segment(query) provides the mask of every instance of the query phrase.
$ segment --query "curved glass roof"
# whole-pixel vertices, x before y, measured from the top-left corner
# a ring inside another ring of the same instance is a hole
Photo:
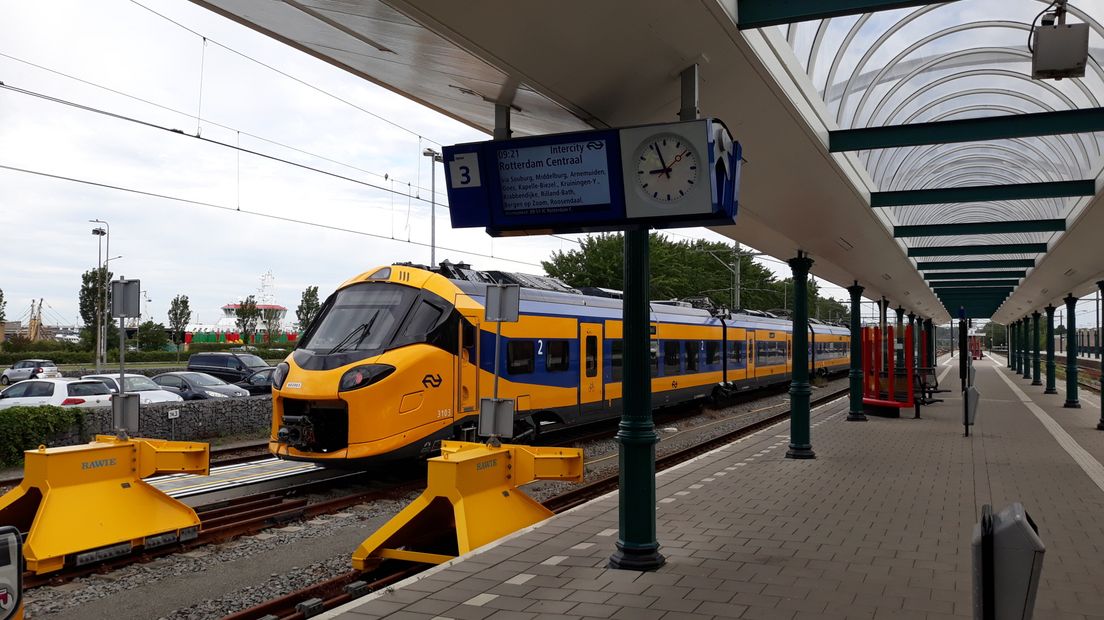
[[[1072,0],[1067,22],[1090,24],[1090,58],[1084,79],[1031,80],[1030,25],[1050,0],[969,0],[777,26],[821,96],[834,129],[850,129],[973,118],[1104,107],[1104,3],[1099,0]],[[856,152],[880,191],[893,191],[1090,179],[1104,157],[1104,133],[1086,133],[979,142],[900,147]],[[1080,198],[1050,198],[977,203],[887,207],[880,209],[890,226],[1066,219]],[[1020,233],[903,238],[907,248],[922,247],[1050,242],[1062,232]],[[938,261],[1032,259],[1037,255],[939,256]]]

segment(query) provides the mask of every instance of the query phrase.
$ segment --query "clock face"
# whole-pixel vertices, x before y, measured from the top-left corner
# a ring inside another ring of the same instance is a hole
[[[637,150],[636,156],[637,168],[636,174],[638,186],[645,197],[662,204],[675,203],[690,193],[699,177],[699,161],[697,153],[685,138],[671,134],[660,134],[646,139]]]

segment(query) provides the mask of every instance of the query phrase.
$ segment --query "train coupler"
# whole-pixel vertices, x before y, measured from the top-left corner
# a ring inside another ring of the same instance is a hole
[[[187,473],[205,475],[209,474],[209,446],[204,443],[137,438],[121,439],[111,435],[99,435],[89,444],[25,451],[24,477],[20,484],[0,498],[0,524],[15,526],[26,535],[23,549],[27,570],[38,575],[60,570],[67,561],[75,565],[92,563],[131,552],[135,547],[152,548],[195,538],[201,522],[194,510],[141,480],[157,473]]]
[[[428,459],[427,488],[421,495],[363,542],[351,556],[354,569],[369,570],[385,558],[431,564],[441,564],[504,536],[544,520],[554,514],[517,487],[536,480],[558,480],[581,482],[583,478],[583,455],[581,449],[500,444],[497,448],[480,443],[442,441],[440,456]]]

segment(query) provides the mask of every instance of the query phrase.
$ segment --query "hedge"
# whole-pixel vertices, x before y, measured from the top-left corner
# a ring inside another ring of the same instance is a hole
[[[13,466],[23,463],[23,451],[33,449],[43,444],[51,437],[75,429],[77,433],[83,435],[83,425],[84,417],[80,409],[54,406],[38,406],[32,407],[18,406],[0,410],[0,428],[4,431],[0,435],[0,466]]]
[[[18,361],[26,359],[49,359],[58,364],[94,364],[93,352],[87,351],[27,351],[18,353],[0,353],[0,366],[9,366]],[[139,352],[126,352],[126,361],[131,363],[154,362],[175,362],[178,358],[177,353],[165,351],[143,351]],[[255,351],[242,352],[257,355],[266,360],[283,359],[290,353],[290,349],[281,350],[277,349],[259,349]],[[182,363],[186,362],[189,356],[200,351],[195,349],[179,353],[179,359]],[[115,351],[108,351],[108,362],[118,364],[118,358]]]

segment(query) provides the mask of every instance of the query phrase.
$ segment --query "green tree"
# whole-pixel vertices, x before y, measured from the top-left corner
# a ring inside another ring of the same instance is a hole
[[[240,302],[237,309],[235,310],[236,324],[243,341],[247,344],[251,342],[251,337],[255,334],[260,317],[260,313],[254,296],[250,295]]]
[[[733,267],[738,256],[740,275],[740,304],[744,309],[761,310],[780,310],[792,308],[792,282],[775,278],[769,269],[754,261],[751,255],[743,250],[737,254],[734,245],[700,240],[674,241],[654,232],[650,237],[651,299],[676,299],[706,298],[715,306],[731,307],[734,289]],[[621,234],[600,234],[581,239],[578,249],[554,253],[550,260],[542,263],[547,274],[575,287],[599,287],[619,290],[622,285],[623,263],[623,239]],[[810,313],[815,317],[818,309],[823,320],[848,317],[846,306],[836,301],[819,297],[815,286],[810,286]]]
[[[85,271],[82,275],[82,282],[79,293],[79,312],[85,326],[94,328],[97,323],[96,318],[98,310],[102,310],[102,319],[107,320],[110,308],[110,294],[108,289],[107,296],[103,296],[113,274],[105,267]]]
[[[151,320],[142,322],[138,330],[138,344],[139,350],[146,351],[155,351],[162,350],[169,341],[168,333],[164,325]]]
[[[298,330],[301,332],[307,329],[320,309],[320,305],[317,286],[308,286],[302,294],[301,301],[296,311]]]
[[[179,349],[178,342],[183,341],[183,333],[188,323],[191,322],[192,314],[189,299],[187,295],[177,295],[171,300],[168,315],[169,328],[174,346],[177,350],[177,361],[179,361]]]
[[[260,311],[260,320],[264,327],[265,332],[264,339],[266,343],[271,344],[275,335],[280,332],[280,310],[272,308],[265,308]]]
[[[4,294],[2,289],[0,289],[0,323],[5,322],[6,318],[6,302],[4,298]]]

